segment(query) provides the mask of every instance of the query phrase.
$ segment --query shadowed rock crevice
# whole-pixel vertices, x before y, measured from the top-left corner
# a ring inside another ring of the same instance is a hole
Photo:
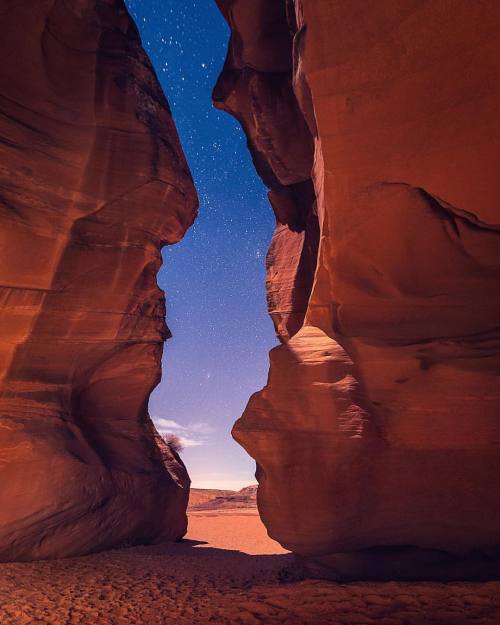
[[[212,94],[215,106],[233,115],[241,124],[247,136],[248,144],[257,172],[269,189],[269,200],[274,211],[277,223],[267,258],[267,279],[268,309],[280,340],[286,341],[297,332],[303,323],[312,286],[316,264],[319,234],[315,192],[311,175],[314,153],[314,141],[294,93],[294,80],[292,56],[294,25],[288,23],[287,8],[284,2],[228,2],[221,0],[218,4],[231,28],[231,39],[224,69]]]

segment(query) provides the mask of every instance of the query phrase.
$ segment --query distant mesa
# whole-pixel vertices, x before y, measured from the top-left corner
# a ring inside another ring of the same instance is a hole
[[[209,489],[200,489],[192,488],[190,492],[188,511],[205,511],[228,510],[240,509],[253,510],[257,510],[257,485],[255,484],[244,488],[238,491]]]

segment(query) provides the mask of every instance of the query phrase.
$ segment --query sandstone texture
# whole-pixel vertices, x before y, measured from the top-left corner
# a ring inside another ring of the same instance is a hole
[[[267,186],[278,224],[268,256],[269,310],[283,344],[271,352],[268,386],[253,396],[233,434],[257,461],[259,508],[271,536],[303,558],[314,571],[336,578],[478,578],[499,575],[500,535],[500,331],[500,179],[497,168],[500,151],[500,6],[496,1],[346,0],[217,0],[232,30],[227,61],[214,92],[215,105],[237,116],[246,131],[256,167]]]
[[[15,2],[8,0],[0,8],[2,26],[0,84],[0,560],[46,558],[82,554],[112,546],[163,539],[177,539],[185,533],[189,479],[177,456],[159,449],[147,410],[148,396],[160,378],[162,346],[169,333],[164,320],[164,295],[155,282],[163,245],[178,242],[195,217],[198,202],[165,97],[122,0],[48,0]]]
[[[193,508],[194,506],[203,505],[215,499],[223,497],[230,497],[237,491],[230,490],[210,489],[194,488],[190,488],[189,500],[189,504],[188,508]]]
[[[293,555],[268,551],[265,539],[271,544],[256,515],[245,519],[256,521],[253,525],[242,523],[242,517],[225,517],[226,529],[225,534],[207,536],[205,520],[198,530],[190,530],[191,540],[175,543],[115,550],[83,557],[52,561],[0,564],[0,598],[2,625],[158,625],[357,625],[497,625],[500,621],[500,583],[493,581],[484,583],[372,582],[341,584],[320,580],[302,580],[293,567]],[[255,548],[245,553],[245,540],[251,536]]]

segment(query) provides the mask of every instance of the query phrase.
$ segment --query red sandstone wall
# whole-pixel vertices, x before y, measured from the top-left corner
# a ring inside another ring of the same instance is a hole
[[[185,531],[189,480],[169,473],[157,448],[147,410],[148,395],[160,379],[162,346],[169,333],[164,320],[164,296],[156,282],[161,246],[178,242],[194,219],[197,205],[196,195],[165,97],[122,1],[44,0],[37,2],[8,2],[1,7],[0,83],[0,559],[29,559],[79,554],[128,542],[179,538]]]
[[[359,2],[350,0],[220,0],[220,6],[232,29],[229,56],[214,93],[215,103],[242,120],[258,171],[269,188],[278,224],[268,258],[270,311],[284,344],[272,351],[268,385],[252,397],[243,416],[235,425],[234,436],[255,458],[258,465],[260,511],[271,535],[333,577],[451,577],[493,575],[500,545],[500,463],[499,376],[500,260],[498,159],[500,152],[500,6],[495,1],[421,0]],[[292,202],[297,186],[311,177],[315,200]],[[309,224],[319,223],[319,246],[304,244],[313,240]]]

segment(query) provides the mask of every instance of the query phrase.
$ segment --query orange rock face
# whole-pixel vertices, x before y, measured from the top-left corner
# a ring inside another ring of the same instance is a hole
[[[173,457],[164,464],[147,411],[148,396],[160,378],[162,346],[169,333],[164,321],[164,297],[156,282],[161,246],[178,242],[196,215],[197,199],[167,103],[122,0],[77,1],[43,0],[35,3],[9,3],[0,10],[2,21],[0,84],[0,384],[0,560],[27,559],[81,554],[119,544],[178,538],[185,533],[189,480]]]
[[[500,319],[500,179],[497,172],[500,149],[500,6],[495,2],[384,0],[375,2],[312,0],[219,0],[232,30],[230,51],[215,93],[215,102],[242,120],[258,171],[268,186],[278,225],[268,258],[270,311],[284,344],[272,351],[268,386],[254,395],[234,429],[234,437],[255,457],[258,467],[260,510],[271,536],[301,556],[315,569],[333,577],[423,578],[484,577],[500,574],[494,559],[500,555],[500,423],[499,416]],[[312,178],[314,199],[297,200],[297,188]],[[319,246],[311,224],[319,225]]]

